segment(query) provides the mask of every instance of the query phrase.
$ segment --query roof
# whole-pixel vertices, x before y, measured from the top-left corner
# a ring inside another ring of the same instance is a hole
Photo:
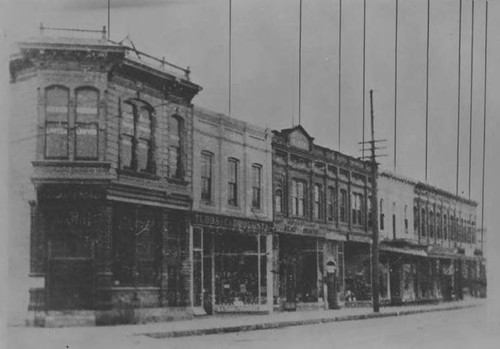
[[[101,49],[125,51],[127,47],[110,41],[104,38],[93,38],[71,37],[55,37],[40,35],[42,36],[32,37],[17,43],[20,48],[63,48],[69,50],[79,50],[87,48],[91,48],[95,49],[97,48]]]

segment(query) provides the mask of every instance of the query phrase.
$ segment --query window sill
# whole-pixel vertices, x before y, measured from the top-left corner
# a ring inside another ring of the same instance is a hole
[[[200,202],[202,205],[207,206],[215,207],[215,203],[212,201],[204,199],[201,199]]]
[[[118,170],[118,172],[121,176],[121,174],[139,178],[149,179],[153,180],[157,180],[160,178],[157,175],[145,172],[140,172],[128,169],[122,169]]]

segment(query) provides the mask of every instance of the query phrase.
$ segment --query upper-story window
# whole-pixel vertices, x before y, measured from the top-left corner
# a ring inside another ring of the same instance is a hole
[[[313,192],[314,198],[314,218],[317,219],[322,219],[323,217],[323,202],[322,198],[323,194],[322,187],[320,184],[315,184],[314,187],[314,194]]]
[[[292,215],[304,217],[305,213],[305,182],[297,180],[293,180],[292,185]]]
[[[343,223],[347,222],[347,204],[348,206],[347,199],[348,201],[347,195],[347,191],[344,189],[340,189],[340,201],[339,205],[340,215],[340,222],[344,222]]]
[[[397,203],[393,202],[392,209],[392,228],[393,238],[396,239],[396,204]]]
[[[231,158],[228,161],[228,204],[233,206],[237,206],[238,204],[238,160]]]
[[[383,199],[381,199],[380,202],[380,230],[384,230],[385,226],[384,217],[385,219],[384,206]]]
[[[358,193],[353,193],[352,196],[351,204],[352,212],[352,223],[355,225],[362,225],[362,205],[363,195]]]
[[[422,208],[421,211],[421,234],[422,236],[426,236],[427,229],[426,228],[426,213],[425,208]]]
[[[85,160],[95,160],[98,156],[98,104],[99,96],[98,91],[92,88],[81,88],[76,91],[76,106],[75,135],[75,158]]]
[[[280,175],[279,177],[275,178],[274,201],[274,209],[276,213],[283,213],[283,206],[284,208],[283,201],[283,197],[284,199],[283,192],[283,179]]]
[[[336,197],[335,192],[335,188],[329,185],[328,190],[328,221],[331,221],[336,220],[336,201],[335,203]]]
[[[442,228],[441,215],[438,211],[438,213],[436,213],[436,238],[441,239],[442,237]]]
[[[262,168],[261,166],[257,164],[253,164],[252,167],[252,207],[258,209],[262,208],[261,207],[261,194]]]
[[[434,236],[434,215],[433,211],[430,211],[429,214],[429,232],[430,238],[433,238]]]
[[[68,145],[69,129],[68,125],[69,113],[69,90],[63,87],[57,86],[46,88],[46,115],[45,132],[46,136],[45,153],[45,158],[60,159],[68,159]]]
[[[369,196],[367,203],[368,219],[368,226],[370,229],[373,225],[373,217],[372,200],[372,196]]]
[[[443,215],[443,239],[448,240],[448,217],[447,215]]]
[[[123,103],[122,110],[121,154],[120,156],[121,166],[124,168],[139,172],[144,172],[155,173],[156,167],[154,159],[153,131],[152,109],[145,102],[135,100]]]
[[[409,229],[408,218],[407,212],[408,210],[408,205],[405,205],[404,208],[404,224],[405,234],[408,234]]]
[[[184,174],[183,163],[183,155],[184,125],[183,120],[180,116],[176,115],[169,116],[169,176],[173,178],[182,178]]]
[[[417,234],[418,236],[419,230],[419,213],[418,206],[415,204],[413,208],[413,216],[414,230],[415,234]]]
[[[213,155],[208,152],[202,152],[201,155],[201,199],[207,201],[212,201],[212,183],[213,179],[212,176],[213,170],[212,172],[213,166]]]

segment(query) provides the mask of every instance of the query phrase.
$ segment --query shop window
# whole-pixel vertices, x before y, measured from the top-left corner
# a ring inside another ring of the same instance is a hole
[[[180,116],[176,115],[169,116],[169,176],[172,178],[182,178],[184,174],[183,163],[183,145],[184,139],[183,135],[184,131],[184,120]]]
[[[346,223],[347,221],[347,204],[348,206],[347,199],[347,191],[344,189],[340,189],[340,222]]]
[[[49,159],[68,159],[68,129],[69,107],[69,91],[67,88],[59,86],[54,86],[46,89],[45,93],[46,101],[45,114],[46,112],[45,133],[45,138],[46,142],[45,147],[45,157]]]
[[[229,159],[228,162],[228,204],[234,206],[238,206],[238,160],[234,159]]]
[[[261,182],[262,168],[261,166],[257,164],[253,164],[252,167],[252,207],[256,209],[260,209],[261,207]]]
[[[407,215],[408,207],[406,204],[404,207],[404,225],[405,233],[408,234],[408,217]]]
[[[75,137],[75,158],[85,160],[96,160],[98,156],[98,104],[99,96],[98,91],[92,88],[81,88],[76,91],[76,106]]]
[[[336,211],[335,213],[336,207],[336,202],[335,204],[336,197],[335,192],[335,188],[329,185],[328,190],[328,221],[332,221],[336,220]]]
[[[383,231],[385,227],[384,226],[385,224],[384,220],[385,216],[383,204],[383,199],[381,199],[380,202],[380,230],[382,230]]]
[[[132,100],[123,104],[122,109],[122,119],[121,140],[120,159],[122,168],[139,172],[155,173],[156,168],[153,151],[154,147],[152,140],[153,136],[153,121],[152,116],[153,110],[144,102],[136,100]]]
[[[202,152],[201,155],[201,199],[210,202],[212,201],[212,181],[213,159],[213,154],[206,152]]]
[[[149,208],[131,205],[117,205],[114,207],[113,238],[113,253],[114,257],[113,272],[114,282],[115,286],[146,286],[144,285],[153,286],[157,284],[159,263],[159,255],[161,251],[159,221],[158,212]]]
[[[322,211],[323,211],[322,198],[323,193],[322,190],[322,186],[318,184],[315,184],[314,187],[314,194],[313,192],[314,198],[314,218],[317,219],[322,219],[323,216]]]
[[[297,180],[293,180],[292,185],[292,213],[293,215],[302,217],[305,216],[305,182]]]

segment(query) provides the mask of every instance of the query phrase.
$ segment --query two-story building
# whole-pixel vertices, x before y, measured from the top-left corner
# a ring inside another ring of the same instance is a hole
[[[273,141],[273,188],[275,233],[273,245],[275,264],[275,275],[274,294],[275,304],[282,309],[323,308],[327,303],[327,292],[337,292],[342,303],[344,299],[344,289],[353,285],[359,276],[363,287],[369,284],[369,255],[371,243],[371,232],[367,207],[367,198],[371,189],[369,178],[370,168],[368,164],[359,160],[314,144],[313,139],[300,125],[292,128],[274,132]],[[329,289],[326,283],[328,266],[334,267],[336,279],[335,286]]]
[[[272,192],[271,133],[267,130],[218,113],[195,107],[194,114],[193,141],[193,198],[191,227],[192,243],[191,249],[193,263],[192,290],[193,303],[199,312],[272,312],[273,269],[272,260]]]
[[[481,271],[484,266],[482,255],[482,247],[476,226],[476,213],[477,203],[422,182],[418,182],[389,172],[382,172],[379,177],[381,261],[385,265],[389,284],[387,296],[394,303],[433,300],[441,300],[462,299],[464,295],[479,296],[484,295],[484,282]]]
[[[189,315],[191,271],[189,225],[192,196],[192,99],[202,88],[189,80],[189,71],[150,57],[128,47],[104,39],[41,36],[18,43],[18,52],[10,58],[10,70],[13,95],[10,122],[12,130],[10,142],[11,230],[20,246],[30,240],[31,246],[29,269],[26,257],[12,253],[11,264],[17,267],[16,274],[29,274],[29,280],[19,280],[30,287],[29,308],[35,323],[50,325],[62,320],[96,324],[143,321]]]

